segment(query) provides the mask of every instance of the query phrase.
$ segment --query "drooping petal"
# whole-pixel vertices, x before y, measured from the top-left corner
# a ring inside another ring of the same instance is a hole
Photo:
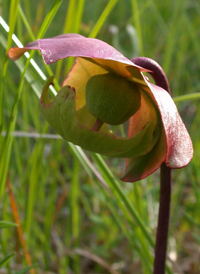
[[[8,54],[9,58],[15,61],[19,59],[26,51],[31,50],[39,50],[39,45],[37,41],[33,42],[32,42],[28,44],[23,48],[19,48],[17,47],[11,48],[8,52]]]
[[[46,119],[49,123],[62,137],[68,141],[78,145],[88,150],[108,156],[115,157],[122,157],[124,158],[132,156],[134,157],[145,154],[154,146],[159,136],[159,131],[153,135],[154,130],[154,126],[153,122],[148,123],[141,131],[131,138],[123,138],[115,136],[113,133],[96,132],[80,124],[76,116],[75,103],[75,90],[68,86],[64,86],[59,92],[55,98],[50,104],[48,97],[48,87],[52,81],[52,76],[46,83],[42,93],[41,102],[42,111]]]
[[[156,145],[150,152],[143,156],[129,159],[127,159],[127,167],[122,179],[123,181],[132,182],[145,178],[159,168],[162,163],[165,162],[167,166],[174,169],[177,168],[181,168],[187,165],[191,160],[193,156],[193,147],[191,139],[183,123],[173,100],[167,92],[161,88],[148,82],[149,88],[143,87],[144,90],[142,98],[144,99],[145,91],[151,98],[157,107],[153,108],[153,104],[146,106],[143,101],[141,104],[141,108],[130,120],[129,133],[129,137],[135,134],[140,127],[140,123],[135,123],[140,118],[141,124],[146,123],[149,119],[155,121],[155,116],[156,112],[153,112],[157,109],[160,114],[161,124],[158,119],[159,124],[162,129],[161,135]]]
[[[13,48],[9,50],[8,54],[11,59],[16,60],[26,51],[33,49],[39,49],[46,64],[51,64],[61,59],[69,57],[81,57],[86,58],[90,61],[95,63],[102,67],[108,71],[116,73],[127,78],[131,75],[127,68],[129,66],[137,68],[138,72],[143,71],[149,71],[136,65],[124,56],[114,48],[108,44],[100,40],[92,38],[87,38],[83,36],[76,34],[70,33],[72,34],[66,34],[50,38],[40,39],[35,42],[30,43],[23,48]]]
[[[150,88],[149,94],[154,97],[157,105],[160,112],[161,117],[165,133],[167,150],[166,153],[166,157],[165,162],[168,167],[173,168],[180,168],[186,166],[191,160],[193,156],[193,147],[191,139],[183,122],[179,114],[176,106],[173,100],[170,95],[166,91],[159,87],[153,84],[149,83],[148,84]]]
[[[38,41],[43,58],[46,64],[50,64],[59,60],[64,59],[70,56],[78,57],[95,58],[115,61],[129,65],[133,65],[133,63],[114,48],[108,44],[100,40],[92,38],[87,38],[83,36],[71,33],[72,34],[67,34],[51,38],[43,39],[39,39]]]

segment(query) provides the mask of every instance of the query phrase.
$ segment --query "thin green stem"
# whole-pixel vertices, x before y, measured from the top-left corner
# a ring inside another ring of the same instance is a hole
[[[174,101],[177,102],[192,100],[199,100],[200,98],[200,93],[198,92],[199,93],[194,93],[178,96],[173,98]]]
[[[95,38],[97,35],[100,29],[110,13],[118,1],[119,0],[110,0],[102,13],[92,30],[89,36],[91,38]]]

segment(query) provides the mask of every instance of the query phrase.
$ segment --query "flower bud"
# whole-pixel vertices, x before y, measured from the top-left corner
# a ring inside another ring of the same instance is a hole
[[[100,75],[96,75],[90,78],[87,83],[86,88],[86,105],[90,113],[97,118],[103,122],[112,125],[118,125],[123,123],[129,119],[140,107],[140,93],[139,89],[137,85],[118,75],[113,73],[109,73]]]

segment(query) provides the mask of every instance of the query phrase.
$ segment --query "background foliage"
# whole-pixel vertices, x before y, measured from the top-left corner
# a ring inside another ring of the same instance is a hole
[[[1,77],[0,102],[0,123],[1,127],[0,144],[1,161],[0,170],[0,189],[1,199],[0,210],[0,273],[60,273],[73,273],[77,274],[88,273],[142,273],[147,274],[152,273],[153,251],[157,221],[159,190],[159,170],[144,180],[132,184],[124,183],[118,180],[123,173],[124,163],[120,160],[103,158],[98,155],[88,153],[58,138],[42,117],[40,110],[38,97],[45,82],[25,57],[15,63],[7,59],[6,50],[15,45],[11,38],[13,32],[24,45],[38,38],[50,37],[69,32],[74,32],[90,37],[96,37],[111,44],[129,58],[139,55],[149,57],[158,61],[167,74],[174,99],[193,141],[195,153],[192,161],[187,168],[173,171],[173,188],[168,258],[168,273],[200,273],[200,195],[199,191],[200,165],[200,109],[199,98],[200,49],[199,45],[200,33],[200,4],[198,0],[167,0],[163,1],[153,0],[98,0],[94,1],[86,0],[37,0],[33,1],[21,0],[1,0],[0,14],[10,28],[9,35],[0,23],[0,73]],[[73,63],[73,58],[55,63],[49,67],[45,66],[39,53],[30,53],[47,77],[55,73],[57,81],[54,88],[58,89]]]

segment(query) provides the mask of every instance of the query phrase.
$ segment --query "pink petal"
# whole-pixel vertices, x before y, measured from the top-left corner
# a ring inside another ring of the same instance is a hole
[[[30,43],[23,48],[11,48],[8,53],[8,55],[11,59],[16,60],[25,52],[32,49],[36,50],[40,49],[43,58],[46,64],[50,64],[58,60],[63,59],[69,57],[80,57],[96,59],[100,59],[111,61],[115,61],[124,64],[137,68],[141,71],[148,71],[134,64],[114,48],[108,44],[100,40],[92,38],[87,38],[81,35],[72,33],[68,34],[60,35],[55,37],[44,39],[40,39],[34,42]],[[100,66],[103,62],[100,60]]]
[[[189,163],[193,156],[193,147],[192,142],[186,128],[182,121],[175,104],[170,95],[163,89],[146,81],[146,82],[149,87],[141,86],[142,89],[143,99],[145,99],[145,92],[149,94],[154,103],[150,106],[147,100],[141,102],[141,107],[135,115],[130,118],[129,131],[129,138],[135,135],[137,131],[142,127],[144,123],[150,120],[154,121],[155,125],[160,127],[162,131],[161,136],[158,142],[150,152],[143,156],[131,159],[127,159],[127,165],[125,173],[123,176],[122,180],[128,182],[133,182],[145,178],[159,168],[161,164],[165,161],[166,165],[171,168],[180,168],[185,166]],[[156,120],[156,107],[159,112]],[[136,122],[140,119],[140,123]]]
[[[95,58],[112,60],[124,63],[129,65],[133,65],[133,63],[119,52],[111,46],[104,42],[100,40],[91,38],[87,38],[83,36],[75,34],[67,34],[51,38],[38,40],[38,41],[42,55],[46,64],[50,64],[60,59],[66,58],[70,56],[78,57]]]
[[[166,142],[167,148],[165,161],[167,166],[171,168],[180,168],[186,166],[191,160],[193,156],[193,147],[191,139],[184,124],[181,119],[176,106],[172,98],[166,91],[159,87],[153,84],[147,82],[151,90],[151,93],[153,96],[159,109],[164,129],[166,138]]]
[[[19,59],[26,51],[31,50],[37,50],[39,49],[39,45],[37,41],[33,42],[32,42],[28,44],[23,48],[17,48],[19,47],[11,48],[8,52],[8,54],[9,58],[15,61]]]

